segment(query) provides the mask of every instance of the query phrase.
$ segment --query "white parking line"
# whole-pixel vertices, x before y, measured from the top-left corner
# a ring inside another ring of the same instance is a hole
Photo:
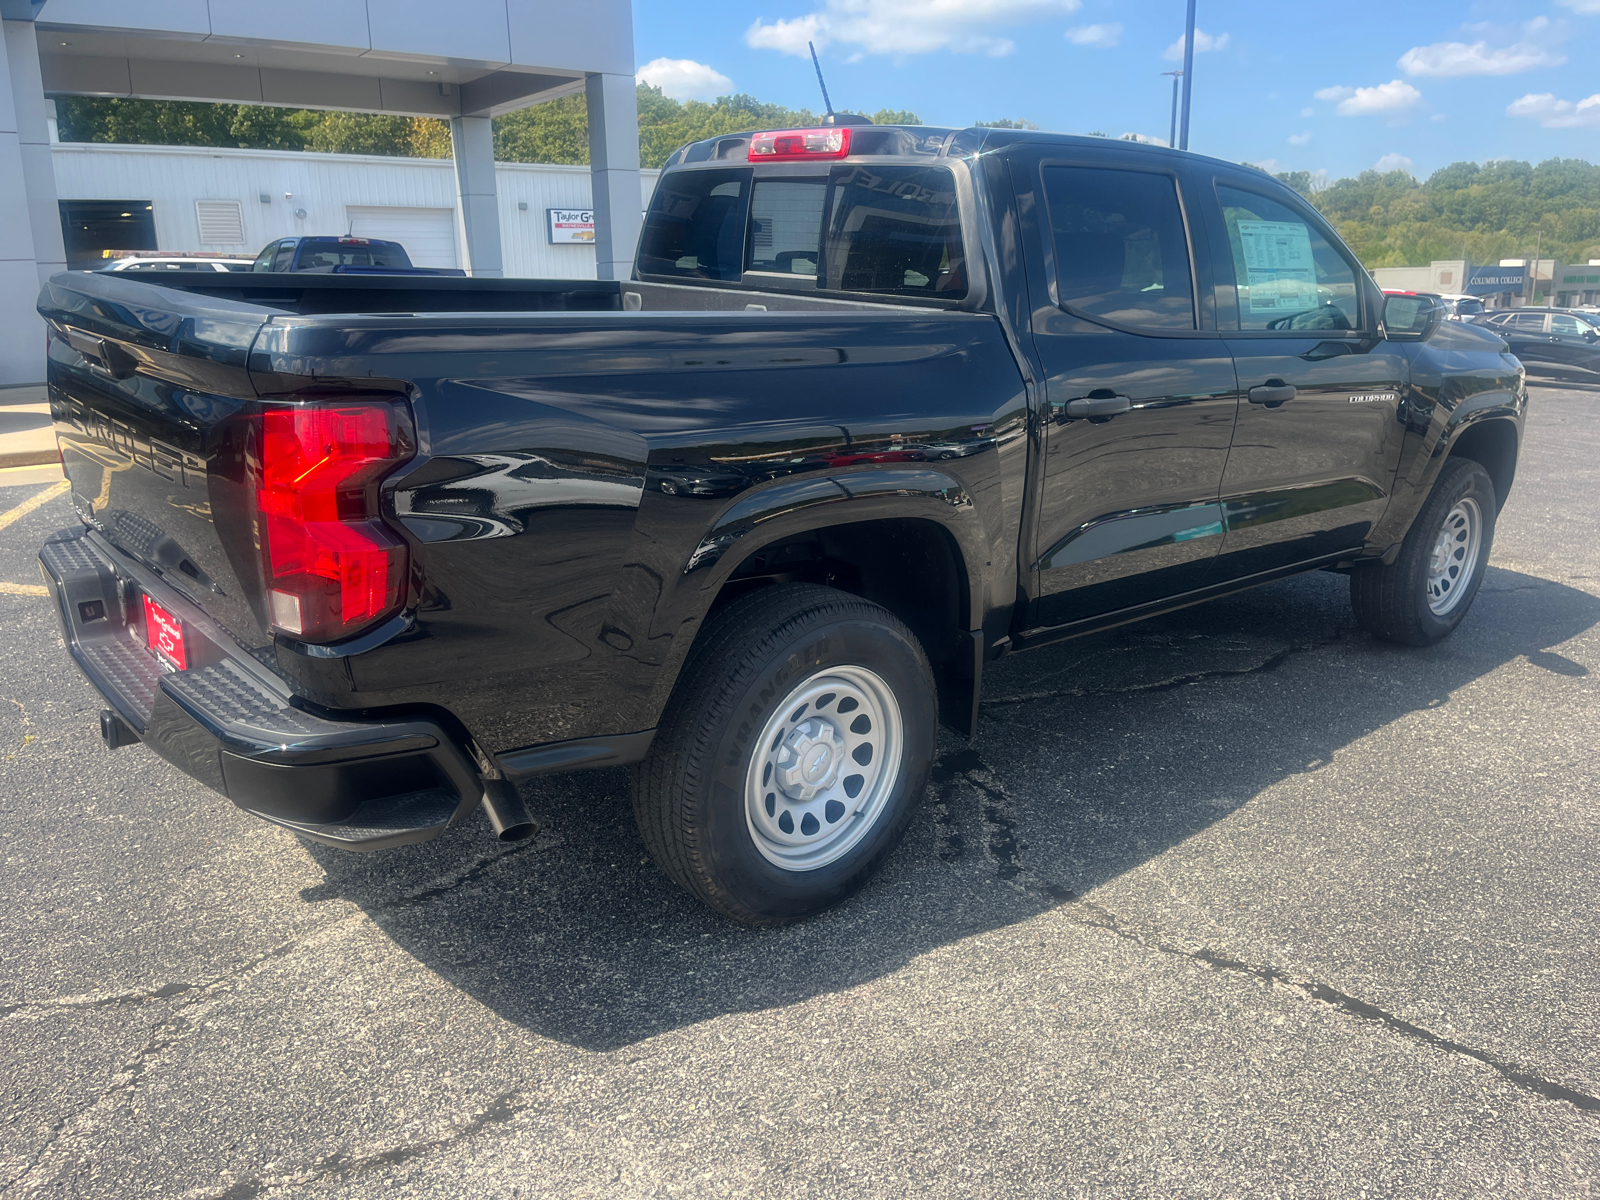
[[[0,515],[0,532],[21,518],[27,515],[67,490],[70,485],[68,481],[63,479],[46,488],[20,504]]]
[[[0,594],[35,596],[48,596],[48,589],[43,585],[18,584],[0,581]]]

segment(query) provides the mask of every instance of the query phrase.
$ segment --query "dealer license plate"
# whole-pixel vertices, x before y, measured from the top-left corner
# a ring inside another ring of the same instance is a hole
[[[157,656],[177,670],[186,670],[186,658],[183,627],[180,620],[174,617],[146,594],[143,599],[146,622],[146,636],[149,647]]]

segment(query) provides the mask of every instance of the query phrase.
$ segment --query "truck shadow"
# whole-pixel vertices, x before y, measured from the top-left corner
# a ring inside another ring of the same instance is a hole
[[[1387,646],[1354,629],[1343,579],[1325,574],[1289,580],[1162,618],[1001,661],[987,677],[981,733],[971,744],[947,738],[928,795],[903,845],[862,893],[828,914],[783,930],[750,930],[725,922],[679,891],[649,863],[634,827],[624,771],[605,771],[537,781],[523,790],[544,830],[530,843],[502,848],[477,816],[430,845],[360,856],[306,844],[328,875],[305,899],[344,898],[362,907],[395,943],[453,985],[516,1025],[565,1043],[603,1052],[722,1015],[788,1005],[877,980],[943,944],[1014,923],[1066,902],[1183,842],[1292,775],[1316,768],[1361,739],[1410,713],[1441,705],[1457,690],[1518,659],[1561,677],[1588,673],[1554,648],[1600,623],[1600,599],[1555,581],[1492,568],[1472,613],[1450,641],[1425,651]]]

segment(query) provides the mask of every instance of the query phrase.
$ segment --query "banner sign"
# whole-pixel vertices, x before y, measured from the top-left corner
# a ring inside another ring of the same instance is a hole
[[[596,239],[593,210],[554,209],[547,209],[549,244],[581,244],[592,245]]]
[[[1520,292],[1525,289],[1527,268],[1521,266],[1511,267],[1486,266],[1472,268],[1466,282],[1465,293],[1472,295],[1485,295],[1510,292]]]

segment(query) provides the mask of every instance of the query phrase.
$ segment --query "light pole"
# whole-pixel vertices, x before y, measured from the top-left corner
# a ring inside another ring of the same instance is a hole
[[[1196,0],[1188,0],[1182,85],[1181,123],[1179,149],[1188,150],[1191,109],[1193,63],[1195,48]]]
[[[1163,77],[1169,76],[1173,77],[1173,86],[1171,120],[1171,131],[1169,137],[1169,147],[1177,147],[1177,132],[1179,105],[1179,84],[1184,74],[1182,70],[1161,73]]]
[[[1535,255],[1527,271],[1525,281],[1525,302],[1531,304],[1537,295],[1536,288],[1539,256],[1542,245],[1542,228],[1536,231],[1536,246]]]

